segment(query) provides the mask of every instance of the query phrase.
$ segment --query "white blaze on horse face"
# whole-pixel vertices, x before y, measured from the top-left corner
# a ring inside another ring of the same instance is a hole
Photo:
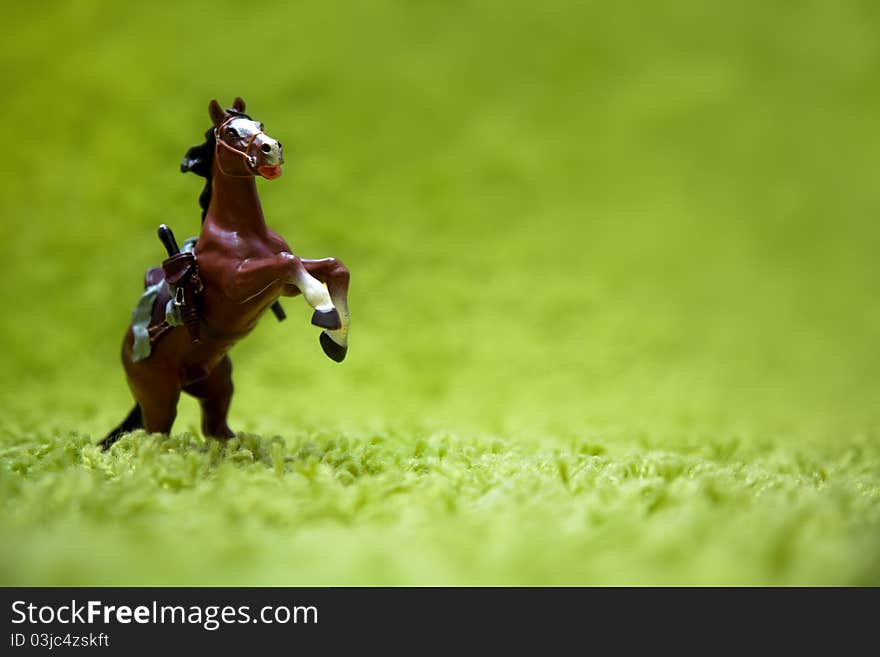
[[[282,163],[281,147],[278,141],[263,133],[263,123],[243,118],[236,118],[229,122],[225,130],[228,133],[222,136],[228,143],[243,151],[253,140],[258,151],[251,150],[250,154],[260,157],[263,164],[273,166]],[[268,150],[260,150],[263,144],[270,146]],[[231,129],[235,134],[229,133]]]
[[[242,147],[246,146],[252,137],[261,131],[261,124],[255,121],[243,118],[235,118],[226,125],[226,134],[222,136],[232,145]]]

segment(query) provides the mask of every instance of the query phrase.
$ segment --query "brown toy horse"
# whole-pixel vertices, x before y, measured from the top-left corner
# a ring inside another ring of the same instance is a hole
[[[200,284],[196,301],[198,316],[197,342],[183,324],[167,328],[159,335],[152,335],[146,356],[136,353],[135,332],[130,325],[122,344],[122,360],[136,404],[126,419],[99,444],[106,450],[125,433],[139,428],[166,434],[172,429],[181,390],[201,401],[203,435],[223,439],[234,436],[226,421],[233,390],[232,365],[227,351],[255,327],[260,317],[282,296],[302,295],[314,310],[311,323],[323,329],[319,341],[328,357],[340,363],[347,353],[349,270],[336,258],[305,260],[293,254],[286,241],[267,227],[257,192],[255,176],[273,179],[281,175],[282,144],[263,132],[263,125],[245,114],[245,102],[237,97],[231,109],[224,111],[214,99],[208,107],[213,126],[207,133],[207,143],[189,150],[181,169],[193,170],[209,179],[202,197],[203,223],[194,250]],[[148,271],[146,284],[160,290],[150,310],[154,322],[164,315],[164,304],[171,296],[158,268]]]

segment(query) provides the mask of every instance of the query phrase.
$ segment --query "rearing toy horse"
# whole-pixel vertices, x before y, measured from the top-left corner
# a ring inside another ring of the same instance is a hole
[[[311,323],[323,329],[319,341],[325,353],[338,363],[346,356],[349,319],[347,304],[349,270],[336,258],[309,260],[294,255],[286,242],[266,225],[256,187],[256,175],[272,180],[280,176],[283,159],[281,143],[266,134],[261,124],[245,114],[245,101],[236,97],[232,110],[225,110],[213,99],[208,108],[213,125],[203,146],[191,148],[187,158],[199,153],[199,158],[184,161],[183,170],[194,170],[209,178],[201,203],[206,210],[193,254],[197,268],[197,328],[193,334],[186,325],[163,322],[161,331],[154,331],[174,302],[161,268],[148,270],[145,293],[122,343],[122,361],[136,404],[126,419],[99,444],[106,450],[127,432],[144,427],[148,432],[170,433],[182,390],[201,401],[202,429],[204,436],[225,439],[234,436],[226,421],[233,391],[232,365],[227,351],[254,328],[262,314],[282,296],[302,295],[314,310]],[[136,316],[140,308],[153,320],[149,333],[137,325]]]

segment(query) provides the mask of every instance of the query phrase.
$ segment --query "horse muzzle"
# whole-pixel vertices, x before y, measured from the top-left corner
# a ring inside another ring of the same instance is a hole
[[[258,136],[253,145],[253,151],[256,161],[255,168],[258,173],[265,178],[272,179],[279,177],[282,173],[281,166],[284,162],[282,146],[281,143],[265,135],[262,134]]]

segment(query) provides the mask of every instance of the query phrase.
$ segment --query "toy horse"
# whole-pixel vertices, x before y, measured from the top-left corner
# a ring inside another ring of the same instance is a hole
[[[246,115],[244,100],[236,98],[232,108],[224,111],[215,99],[208,106],[213,126],[206,134],[206,142],[189,150],[180,168],[198,173],[208,179],[202,198],[203,222],[197,241],[190,240],[179,254],[169,229],[159,230],[170,256],[161,266],[147,271],[144,294],[135,310],[122,344],[122,361],[136,404],[124,421],[99,444],[106,450],[125,433],[142,428],[155,433],[170,433],[182,390],[200,401],[204,436],[224,439],[234,436],[226,421],[233,391],[229,350],[255,327],[262,314],[270,307],[282,318],[278,297],[302,295],[314,310],[311,323],[321,328],[320,343],[327,356],[340,363],[347,354],[349,270],[336,258],[309,260],[294,255],[286,242],[267,227],[257,192],[256,175],[271,180],[281,176],[282,144],[264,133],[263,124]]]

